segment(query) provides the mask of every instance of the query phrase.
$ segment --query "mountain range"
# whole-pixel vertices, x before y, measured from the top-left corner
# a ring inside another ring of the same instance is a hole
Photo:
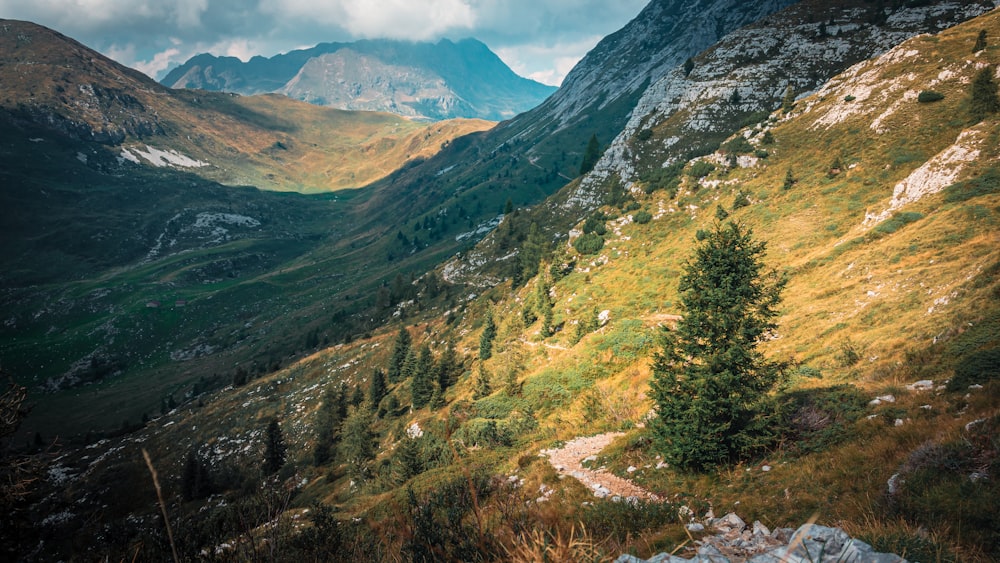
[[[837,525],[876,548],[918,561],[991,561],[999,552],[996,515],[1000,292],[997,65],[1000,16],[991,2],[887,2],[810,0],[794,3],[654,0],[622,30],[602,41],[543,105],[491,128],[449,138],[421,157],[394,159],[394,171],[362,188],[309,195],[316,177],[295,166],[270,179],[265,159],[296,150],[320,159],[330,141],[302,123],[319,115],[353,124],[358,117],[286,99],[171,89],[151,83],[50,31],[3,21],[4,83],[24,88],[5,96],[0,132],[4,262],[0,348],[3,365],[38,401],[16,438],[25,457],[47,461],[37,496],[13,505],[0,532],[21,534],[3,544],[20,558],[162,558],[173,547],[184,557],[232,559],[577,560],[685,551],[693,540],[709,543],[715,515],[737,511],[760,531],[815,522]],[[658,412],[649,382],[667,363],[660,351],[686,313],[682,286],[699,250],[715,229],[734,222],[753,231],[785,287],[774,328],[759,342],[760,352],[785,367],[783,383],[769,394],[768,447],[711,471],[690,471],[666,462],[662,437],[649,429]],[[639,486],[637,495],[586,481],[597,473]],[[592,171],[579,171],[590,136],[604,143]],[[563,460],[585,435],[610,446]],[[55,435],[65,448],[54,460],[43,455]],[[161,511],[179,532],[168,539]],[[230,131],[252,131],[246,144]]]
[[[187,88],[248,94],[279,93],[314,104],[348,110],[381,111],[416,118],[434,119],[473,118],[497,121],[508,119],[537,105],[557,89],[517,75],[481,42],[470,38],[455,42],[445,39],[436,43],[377,40],[366,40],[349,43],[328,43],[267,58],[257,56],[244,63],[237,58],[200,54],[173,69],[161,81],[171,88]]]

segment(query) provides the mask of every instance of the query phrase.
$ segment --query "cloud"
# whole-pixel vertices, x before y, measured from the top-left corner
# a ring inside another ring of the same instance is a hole
[[[615,31],[638,13],[649,0],[415,0],[149,0],[0,0],[0,15],[6,18],[25,19],[51,27],[146,73],[163,73],[168,67],[200,52],[245,57],[258,54],[268,56],[320,42],[347,41],[362,38],[385,38],[423,40],[474,37],[512,59],[520,61],[519,72],[544,78],[548,82],[560,81],[570,60],[578,60],[595,42],[590,40]]]
[[[498,48],[494,51],[511,69],[521,75],[549,85],[559,86],[572,68],[603,38],[599,35],[592,35],[578,40],[559,43],[551,45],[539,44],[529,44]]]

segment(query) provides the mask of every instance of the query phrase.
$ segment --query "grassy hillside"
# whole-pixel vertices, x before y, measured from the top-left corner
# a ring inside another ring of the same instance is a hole
[[[725,513],[732,510],[772,527],[796,526],[810,518],[840,527],[881,549],[921,561],[990,561],[999,553],[995,481],[996,431],[1000,407],[997,366],[1000,278],[997,113],[975,124],[969,119],[970,84],[978,71],[1000,63],[996,41],[973,54],[977,36],[1000,37],[1000,14],[992,13],[938,35],[916,37],[878,59],[854,66],[809,97],[745,130],[731,156],[721,151],[684,164],[676,190],[639,191],[601,210],[603,248],[585,255],[562,243],[524,286],[512,291],[509,284],[447,303],[424,285],[413,306],[425,314],[320,352],[246,385],[191,400],[133,433],[98,446],[109,454],[93,460],[89,450],[59,459],[59,471],[69,475],[64,496],[43,506],[51,514],[66,512],[61,525],[96,529],[86,515],[100,507],[113,532],[86,553],[117,556],[166,546],[138,449],[152,451],[188,551],[232,541],[220,556],[249,557],[260,539],[276,542],[282,557],[343,557],[417,557],[432,544],[443,558],[526,559],[548,546],[579,559],[585,553],[612,558],[627,550],[646,556],[691,542],[680,511]],[[655,440],[643,425],[653,405],[646,395],[659,332],[678,319],[677,281],[703,230],[720,220],[719,207],[768,243],[767,262],[788,275],[777,335],[762,345],[769,356],[791,362],[789,385],[775,394],[781,415],[773,422],[783,439],[761,457],[701,475],[662,466]],[[369,388],[375,369],[390,369],[397,330],[405,324],[416,351],[426,343],[437,360],[452,341],[462,363],[456,383],[425,407],[410,409],[417,377],[390,382],[387,396],[376,405],[352,408],[335,441],[373,445],[372,455],[352,463],[351,448],[335,447],[332,460],[314,463],[327,390]],[[593,462],[662,496],[667,504],[598,501],[575,479],[561,477],[538,453],[572,438],[609,430],[626,433]],[[264,426],[277,416],[288,444],[288,463],[271,479],[254,472],[262,457]],[[215,497],[179,501],[186,456],[194,451],[216,480]],[[489,359],[480,356],[488,313],[497,325]],[[133,479],[136,494],[120,499],[111,480]],[[548,334],[542,295],[553,305]],[[314,503],[334,507],[337,526]],[[932,380],[930,391],[909,387],[918,380]],[[944,97],[920,102],[926,89]],[[277,526],[255,527],[282,515]]]

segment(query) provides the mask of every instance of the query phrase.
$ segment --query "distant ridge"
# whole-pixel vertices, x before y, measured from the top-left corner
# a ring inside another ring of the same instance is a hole
[[[268,58],[257,56],[245,63],[236,58],[199,54],[168,73],[161,83],[174,88],[189,88],[250,94],[279,93],[314,104],[349,110],[385,111],[409,117],[444,119],[459,117],[504,120],[537,106],[557,89],[519,76],[484,44],[474,39],[465,39],[455,42],[444,39],[436,43],[381,40],[364,40],[351,43],[324,43],[310,49],[298,50]]]

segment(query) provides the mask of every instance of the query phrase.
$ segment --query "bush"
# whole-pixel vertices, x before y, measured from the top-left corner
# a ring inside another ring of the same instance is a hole
[[[636,213],[633,217],[633,221],[638,224],[646,224],[650,222],[653,218],[652,214],[648,212],[643,210]]]
[[[852,385],[845,384],[832,387],[793,391],[779,397],[779,410],[781,417],[781,434],[792,451],[804,454],[823,450],[848,438],[853,424],[866,413],[868,398]]]
[[[588,505],[581,513],[581,520],[586,530],[596,538],[613,538],[622,544],[628,539],[636,536],[647,530],[660,529],[670,524],[680,523],[678,508],[674,503],[646,501],[642,500],[617,502],[601,500]]]
[[[948,383],[947,387],[948,391],[961,391],[967,389],[969,385],[985,383],[990,380],[1000,378],[1000,348],[976,351],[961,358],[955,368],[955,374]]]
[[[945,98],[944,94],[935,91],[927,90],[923,90],[918,95],[918,102],[923,103],[929,103],[942,100]]]
[[[916,212],[901,212],[895,214],[889,219],[876,226],[872,231],[870,238],[877,238],[880,236],[894,233],[906,225],[917,221],[923,218],[923,214]]]
[[[583,232],[586,234],[595,233],[598,235],[603,235],[607,232],[603,217],[592,216],[587,218],[583,226]]]
[[[721,148],[722,152],[729,154],[746,154],[754,152],[754,148],[745,137],[740,135],[723,144]]]
[[[698,161],[691,165],[687,172],[688,175],[694,178],[702,178],[707,176],[715,170],[715,166],[709,162],[703,161]]]
[[[581,254],[586,255],[590,255],[597,254],[604,247],[604,239],[599,235],[595,233],[587,233],[577,238],[573,243],[573,247]]]

